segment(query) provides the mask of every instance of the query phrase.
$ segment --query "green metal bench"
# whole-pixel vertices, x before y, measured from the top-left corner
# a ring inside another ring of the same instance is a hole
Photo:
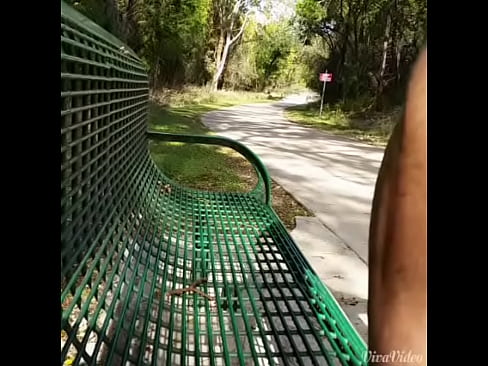
[[[148,80],[142,61],[121,42],[67,5],[61,3],[61,299],[61,364],[92,365],[365,365],[366,346],[330,293],[314,272],[271,207],[270,177],[260,159],[243,145],[222,137],[176,135],[147,132]],[[148,139],[220,145],[234,148],[252,163],[259,178],[256,188],[249,193],[207,192],[186,188],[169,179],[155,166],[148,152]]]

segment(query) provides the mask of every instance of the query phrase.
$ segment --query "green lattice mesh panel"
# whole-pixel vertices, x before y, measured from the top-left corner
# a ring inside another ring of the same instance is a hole
[[[61,211],[61,362],[79,365],[313,365],[339,364],[360,365],[365,347],[333,298],[314,273],[271,208],[254,194],[220,193],[189,190],[169,180],[155,167],[148,154],[145,132],[148,91],[147,76],[140,60],[126,47],[106,32],[62,3],[61,52]],[[209,300],[197,293],[168,296],[168,292],[186,287],[203,277],[207,281],[198,288],[213,299]]]

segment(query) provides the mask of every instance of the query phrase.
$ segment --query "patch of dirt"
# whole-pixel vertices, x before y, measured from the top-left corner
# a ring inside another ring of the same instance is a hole
[[[359,303],[359,300],[354,297],[347,297],[341,296],[339,300],[339,302],[344,304],[347,305],[355,306],[356,305]]]
[[[315,216],[297,201],[287,192],[279,185],[273,180],[272,189],[272,204],[273,208],[283,222],[288,231],[292,230],[296,227],[296,223],[295,216]]]

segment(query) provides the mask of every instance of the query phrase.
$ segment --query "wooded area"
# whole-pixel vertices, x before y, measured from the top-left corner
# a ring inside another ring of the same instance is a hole
[[[317,75],[327,69],[334,74],[334,82],[328,86],[328,102],[341,102],[350,109],[368,109],[383,110],[402,102],[406,83],[411,66],[426,40],[426,25],[427,7],[426,0],[310,0],[226,0],[70,0],[71,4],[106,29],[126,42],[147,63],[152,89],[177,88],[187,85],[205,85],[214,90],[222,88],[259,91],[292,85],[303,84],[318,91],[322,88]]]

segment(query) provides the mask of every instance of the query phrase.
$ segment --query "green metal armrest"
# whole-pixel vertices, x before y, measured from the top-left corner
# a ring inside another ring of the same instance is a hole
[[[218,136],[196,135],[174,134],[151,131],[147,131],[147,136],[152,139],[161,141],[172,142],[195,143],[202,144],[223,146],[231,148],[243,155],[252,165],[258,176],[259,181],[264,184],[264,191],[265,203],[271,207],[271,180],[268,172],[265,166],[256,154],[244,145],[234,140],[224,137]],[[255,189],[259,189],[259,182],[257,186]]]

